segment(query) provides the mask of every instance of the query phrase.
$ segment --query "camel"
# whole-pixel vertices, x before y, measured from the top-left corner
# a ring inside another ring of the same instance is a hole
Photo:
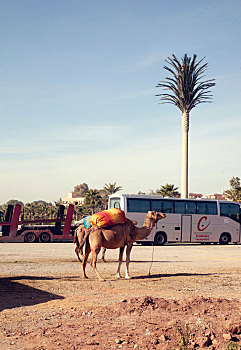
[[[74,239],[73,243],[76,244],[75,251],[76,254],[79,261],[82,262],[80,258],[80,253],[82,257],[84,257],[83,250],[83,241],[85,241],[90,232],[90,229],[84,228],[86,227],[82,224],[80,224],[75,230],[74,235]],[[101,258],[103,262],[106,262],[105,257],[106,248],[102,248],[102,258]]]
[[[83,270],[83,279],[87,278],[85,271],[88,257],[91,251],[92,255],[92,259],[91,264],[94,270],[100,281],[105,281],[99,274],[96,267],[97,257],[102,247],[109,249],[113,249],[120,248],[119,255],[119,262],[116,277],[119,278],[121,277],[120,272],[122,261],[124,249],[126,246],[126,259],[125,278],[128,279],[130,278],[129,271],[130,255],[133,244],[136,240],[141,240],[147,237],[151,232],[157,221],[161,219],[166,217],[166,215],[162,213],[158,213],[154,211],[149,211],[145,218],[144,224],[142,228],[138,228],[131,220],[127,219],[127,222],[123,224],[118,224],[105,228],[100,228],[93,226],[85,237],[82,243],[82,247],[85,243],[85,252],[82,264]]]
[[[86,239],[90,232],[90,229],[85,228],[84,224],[81,224],[75,229],[74,234],[74,239],[73,243],[76,244],[75,251],[76,254],[79,261],[82,262],[80,258],[80,253],[82,257],[84,257],[83,250],[84,243],[83,243]],[[102,247],[102,253],[101,260],[104,262],[106,262],[105,257],[106,248]],[[132,222],[135,226],[137,224],[136,220],[132,220]]]

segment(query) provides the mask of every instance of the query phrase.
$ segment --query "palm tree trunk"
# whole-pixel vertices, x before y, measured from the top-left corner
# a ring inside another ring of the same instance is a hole
[[[185,112],[182,115],[182,167],[181,186],[181,198],[188,198],[188,142],[189,122],[189,113]]]

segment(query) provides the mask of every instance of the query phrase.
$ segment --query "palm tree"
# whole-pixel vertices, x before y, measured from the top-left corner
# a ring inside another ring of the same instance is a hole
[[[24,217],[27,221],[29,218],[29,221],[32,217],[31,215],[32,213],[32,207],[31,203],[26,203],[24,206]]]
[[[180,194],[178,190],[178,187],[174,187],[174,183],[173,185],[171,184],[166,184],[164,187],[163,184],[159,190],[156,190],[156,193],[163,196],[164,197],[180,197]]]
[[[101,208],[102,203],[100,194],[99,194],[98,190],[94,189],[90,189],[85,193],[84,206],[85,206],[91,209],[91,214],[93,215],[95,211],[95,209],[100,208]]]
[[[122,190],[122,186],[116,186],[116,182],[113,184],[109,183],[104,185],[103,190],[103,194],[102,196],[105,208],[106,210],[108,206],[108,195],[114,194],[115,193],[121,190]]]
[[[55,210],[56,212],[55,208],[56,209],[54,205],[52,203],[48,203],[47,206],[46,211],[47,209],[46,214],[48,219],[50,219],[54,218]]]
[[[182,198],[188,198],[188,143],[189,121],[189,114],[192,109],[201,103],[211,102],[212,96],[209,89],[215,85],[214,80],[216,79],[206,80],[202,80],[204,72],[206,71],[208,65],[207,63],[203,64],[204,56],[200,61],[196,61],[197,56],[193,54],[193,58],[189,57],[185,53],[180,62],[173,53],[172,58],[168,57],[166,61],[169,66],[164,66],[164,70],[165,68],[173,77],[167,77],[165,81],[160,81],[157,86],[163,88],[163,90],[169,90],[169,93],[162,93],[155,96],[160,96],[160,103],[171,103],[178,107],[182,113],[182,170],[181,193]]]
[[[4,217],[5,215],[4,208],[3,210],[2,206],[0,206],[0,222],[4,221]]]
[[[24,205],[24,218],[27,220],[32,220],[36,218],[35,216],[36,212],[36,207],[37,209],[36,202],[29,202]]]
[[[231,187],[234,189],[241,190],[240,178],[238,177],[232,177],[229,182]]]
[[[113,194],[121,190],[122,190],[122,186],[116,186],[116,181],[114,184],[108,183],[109,184],[105,184],[104,189],[107,193],[109,195]]]
[[[241,201],[241,193],[239,192],[235,189],[231,189],[224,191],[224,193],[223,194],[225,198],[232,201],[239,202]]]
[[[231,186],[231,189],[224,191],[223,195],[228,199],[232,201],[241,202],[241,189],[240,178],[238,177],[232,177],[230,181],[229,182]]]
[[[90,215],[89,214],[89,209],[84,206],[80,204],[76,201],[74,204],[74,213],[75,221],[79,221],[82,217]]]

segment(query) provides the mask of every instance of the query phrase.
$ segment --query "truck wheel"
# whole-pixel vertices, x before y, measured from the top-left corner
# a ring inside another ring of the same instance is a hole
[[[48,232],[44,232],[42,233],[41,233],[39,237],[40,241],[40,242],[45,243],[50,242],[51,238]]]
[[[227,245],[229,242],[230,244],[231,238],[230,234],[225,232],[226,233],[222,233],[219,240],[219,244],[223,245]]]
[[[157,233],[156,233],[154,241],[155,245],[159,245],[159,246],[163,245],[167,242],[167,238],[165,233],[163,232],[159,232]]]
[[[25,234],[24,237],[24,241],[28,243],[32,243],[36,241],[36,236],[33,232],[29,232]]]

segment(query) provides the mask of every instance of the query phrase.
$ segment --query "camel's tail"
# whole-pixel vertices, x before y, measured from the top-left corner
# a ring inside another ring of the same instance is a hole
[[[85,230],[85,233],[81,241],[80,243],[79,241],[79,249],[83,249],[83,247],[85,244],[89,236],[91,230]]]
[[[77,245],[79,248],[79,243],[77,231],[78,229],[77,227],[74,232],[74,238],[73,243]]]

